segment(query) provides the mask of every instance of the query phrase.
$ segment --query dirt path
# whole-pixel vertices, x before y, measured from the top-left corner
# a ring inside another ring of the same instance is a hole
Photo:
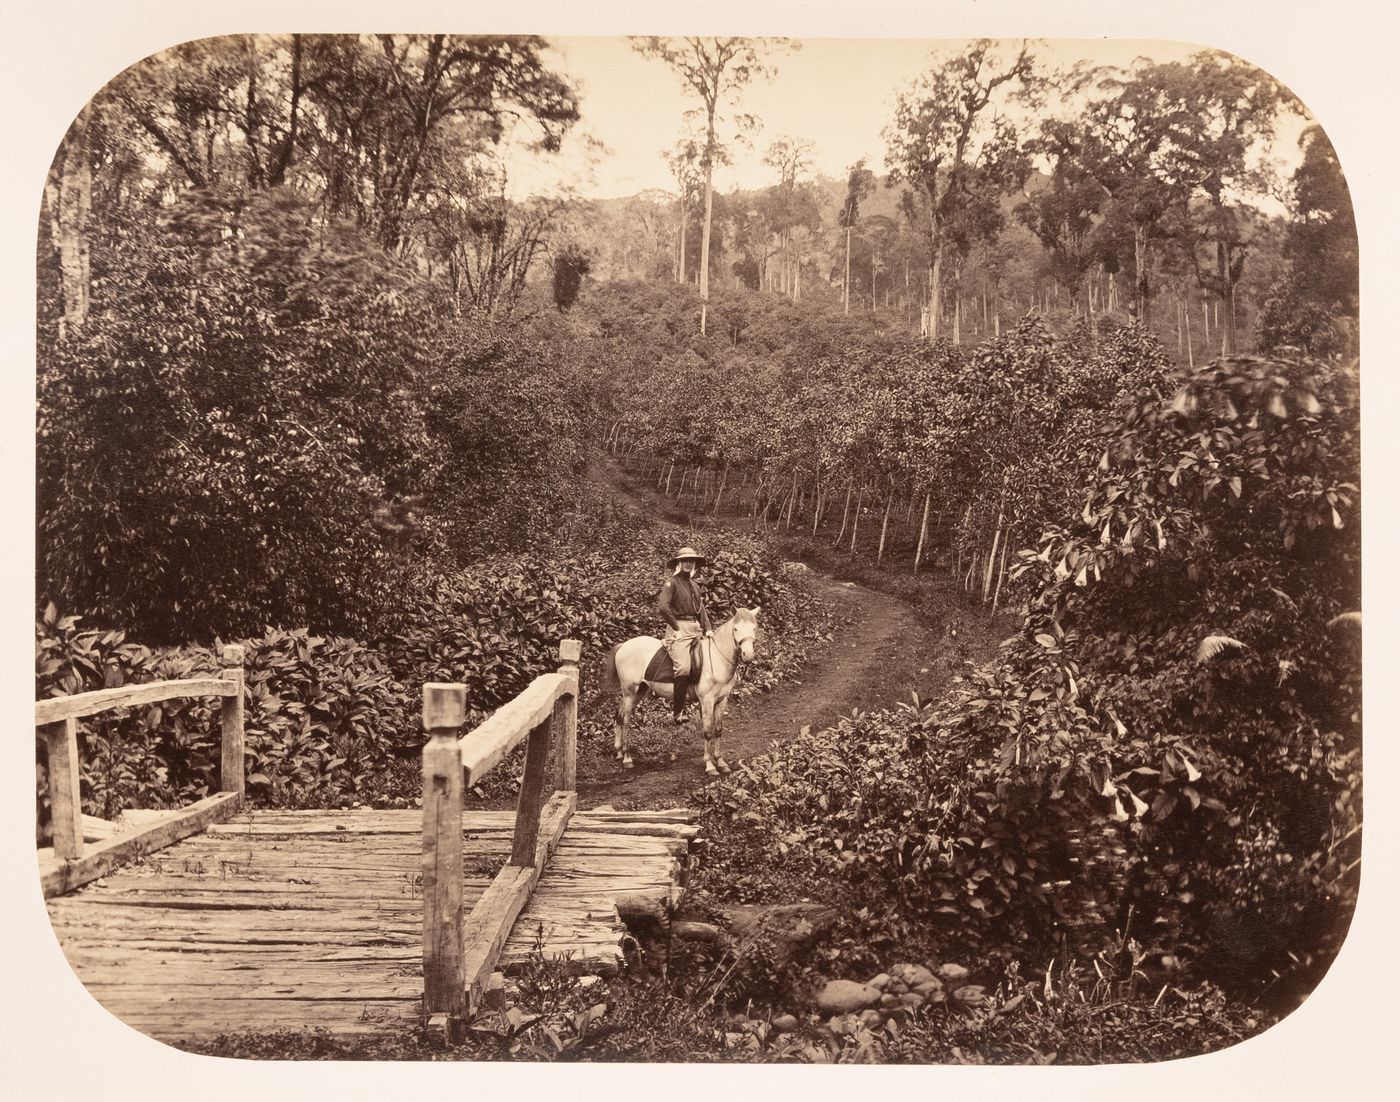
[[[950,642],[919,626],[908,604],[875,591],[813,574],[816,589],[836,604],[835,640],[806,664],[798,677],[765,694],[733,701],[720,748],[731,763],[766,752],[772,741],[796,736],[804,725],[820,730],[856,709],[866,710],[891,704],[914,688],[924,696],[946,680],[953,667],[962,664]],[[619,808],[671,800],[682,801],[687,793],[705,783],[695,707],[690,725],[675,732],[678,760],[639,760],[635,769],[580,787],[580,805],[588,808],[607,802]],[[650,711],[650,722],[666,721],[659,711]]]
[[[876,590],[813,571],[809,575],[815,590],[835,605],[833,641],[814,651],[797,675],[768,693],[732,700],[720,749],[730,764],[767,752],[772,742],[797,736],[805,725],[819,731],[853,711],[890,707],[916,690],[923,700],[943,694],[952,677],[966,668],[968,660],[986,659],[994,646],[992,625],[972,624],[957,638],[940,628],[923,625],[907,602]],[[667,723],[670,752],[639,757],[633,770],[612,769],[604,777],[579,783],[580,806],[587,808],[608,804],[618,808],[683,804],[688,794],[712,780],[703,771],[698,709],[692,706],[687,727],[669,729],[669,716],[655,706],[638,709],[645,724]],[[608,458],[599,457],[588,472],[629,505],[671,523],[715,524],[715,520],[687,515],[617,468]]]

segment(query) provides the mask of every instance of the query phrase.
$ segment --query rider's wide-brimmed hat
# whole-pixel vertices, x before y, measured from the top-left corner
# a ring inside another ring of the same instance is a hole
[[[674,569],[680,561],[688,559],[697,561],[698,564],[703,565],[708,561],[706,557],[693,548],[688,546],[683,546],[668,561],[668,567]]]

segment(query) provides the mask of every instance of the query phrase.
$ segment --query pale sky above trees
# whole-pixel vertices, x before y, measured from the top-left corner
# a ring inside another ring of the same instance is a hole
[[[744,90],[741,110],[762,119],[762,131],[746,133],[747,143],[734,143],[735,127],[726,125],[721,136],[731,143],[732,164],[716,169],[716,189],[757,188],[772,184],[773,170],[762,163],[769,142],[780,136],[802,137],[814,143],[813,172],[842,180],[849,166],[863,156],[882,175],[885,147],[881,132],[893,118],[896,95],[929,65],[967,47],[964,39],[806,39],[798,51],[778,59],[773,81],[756,81]],[[590,198],[627,196],[653,187],[669,191],[675,186],[661,152],[673,148],[692,103],[666,65],[637,56],[624,37],[551,37],[555,67],[580,84],[582,122],[566,140],[562,154],[554,157],[510,154],[512,191],[521,195],[567,186]],[[1036,42],[1034,51],[1046,67],[1069,67],[1079,60],[1104,65],[1128,65],[1139,55],[1163,62],[1183,60],[1202,48],[1200,44],[1151,40],[1046,39]],[[1282,123],[1272,153],[1290,173],[1301,158],[1296,143],[1305,123],[1292,117]],[[1061,109],[1052,96],[1044,110],[1054,114]]]

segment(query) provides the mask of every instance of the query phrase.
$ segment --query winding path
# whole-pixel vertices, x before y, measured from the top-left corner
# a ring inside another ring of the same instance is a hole
[[[922,623],[908,602],[876,590],[812,571],[809,576],[816,591],[836,605],[833,641],[815,649],[797,675],[767,693],[733,700],[720,747],[730,764],[766,752],[772,742],[797,736],[806,725],[818,731],[853,711],[889,707],[915,690],[923,700],[942,694],[969,659],[980,661],[990,656],[1006,622],[989,623],[983,614],[971,611],[963,618],[967,628],[959,638]],[[635,769],[579,783],[580,806],[593,807],[606,804],[621,808],[674,803],[707,781],[700,769],[699,711],[692,706],[688,726],[675,730],[675,756],[639,758]],[[671,521],[684,520],[669,503],[627,479],[613,464],[603,461],[591,474],[610,483],[619,496],[635,507]],[[653,706],[642,710],[644,723],[670,722]]]

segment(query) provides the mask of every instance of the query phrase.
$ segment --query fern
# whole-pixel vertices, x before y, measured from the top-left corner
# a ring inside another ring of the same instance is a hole
[[[1197,649],[1196,658],[1196,663],[1204,663],[1213,659],[1226,649],[1247,649],[1246,644],[1230,636],[1213,634],[1203,638]]]

